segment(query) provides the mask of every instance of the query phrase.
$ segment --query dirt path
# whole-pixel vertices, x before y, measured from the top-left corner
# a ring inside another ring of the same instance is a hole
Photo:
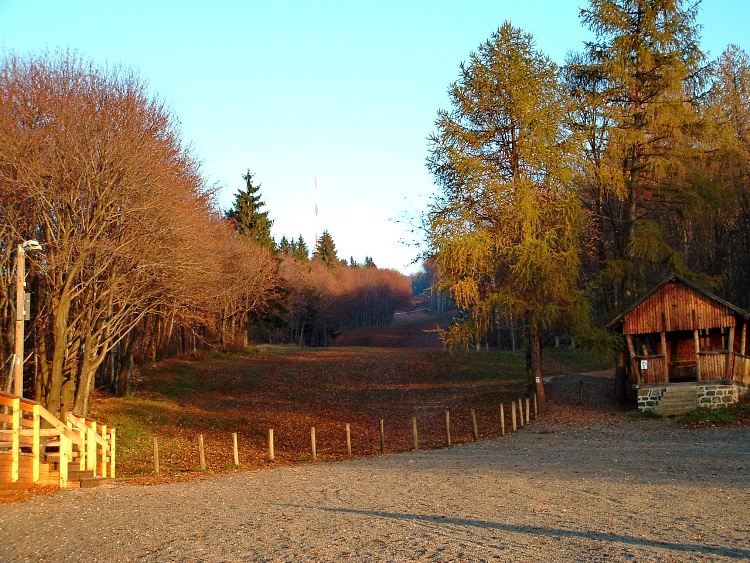
[[[750,429],[683,430],[673,421],[630,421],[618,412],[591,406],[577,407],[571,398],[581,376],[570,376],[549,384],[558,403],[551,415],[507,438],[433,451],[398,454],[339,463],[321,463],[261,472],[241,472],[192,482],[153,486],[116,485],[96,490],[70,490],[0,507],[0,560],[118,561],[330,561],[345,558],[355,561],[722,561],[750,560]],[[594,377],[586,380],[590,394],[607,383]],[[580,409],[574,421],[570,417],[573,408]]]

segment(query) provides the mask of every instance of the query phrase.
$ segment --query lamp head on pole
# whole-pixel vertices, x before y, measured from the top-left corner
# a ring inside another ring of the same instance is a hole
[[[25,241],[21,244],[21,248],[26,252],[33,251],[41,251],[42,247],[40,243],[35,239]]]

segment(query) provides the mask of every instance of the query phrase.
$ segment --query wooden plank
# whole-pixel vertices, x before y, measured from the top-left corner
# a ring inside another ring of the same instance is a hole
[[[693,330],[697,328],[724,327],[735,326],[736,318],[733,310],[702,292],[677,281],[661,287],[648,299],[627,314],[623,320],[623,334],[639,334]],[[692,311],[697,313],[694,317]]]
[[[724,379],[726,380],[730,379],[732,361],[733,355],[734,339],[734,335],[735,331],[734,327],[728,327],[729,336],[728,334],[727,354],[726,363],[724,374]]]
[[[92,476],[96,477],[96,466],[97,458],[96,454],[97,450],[97,444],[94,435],[97,429],[97,423],[94,421],[89,421],[86,430],[86,449],[85,453],[86,459],[86,470],[92,472]]]
[[[14,396],[3,393],[0,397],[0,406],[4,406],[11,407],[13,406],[13,402],[15,398]]]
[[[40,427],[40,405],[33,405],[33,443],[32,448],[33,470],[34,475],[32,480],[36,483],[39,479],[40,451],[40,433],[39,435]]]
[[[110,454],[110,478],[115,479],[116,457],[116,432],[115,428],[112,428],[109,433],[109,440],[110,448],[109,446]]]
[[[54,428],[50,428],[42,429],[40,428],[38,432],[40,437],[58,437],[60,433],[59,429]]]
[[[86,434],[85,425],[83,428],[74,424],[72,428],[77,429],[78,436],[80,440],[80,445],[79,468],[82,471],[86,469],[86,450],[87,446],[86,439]],[[73,444],[71,441],[70,446],[70,454],[69,461],[72,460],[72,452]]]
[[[20,435],[20,399],[14,398],[12,406],[12,414],[13,418],[12,427],[12,468],[11,481],[15,483],[18,479],[18,468],[20,452],[20,445],[19,441]]]
[[[22,464],[16,469],[16,473],[21,480],[25,478],[29,481],[32,481],[33,475],[33,469],[27,464]],[[7,479],[11,474],[12,476],[13,469],[9,467],[0,468],[0,476],[1,476]]]
[[[68,468],[69,454],[71,451],[71,441],[65,433],[60,435],[61,446],[60,444],[59,474],[59,486],[66,489],[68,480]]]
[[[107,471],[108,459],[108,447],[102,447],[101,452],[101,456],[100,467],[101,471],[96,473],[104,478],[106,478],[108,473]],[[101,432],[102,436],[106,438],[107,434],[107,425],[101,425]]]

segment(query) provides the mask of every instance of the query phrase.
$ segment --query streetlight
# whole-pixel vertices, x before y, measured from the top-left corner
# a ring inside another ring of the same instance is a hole
[[[41,246],[37,240],[33,239],[19,244],[17,250],[17,275],[16,280],[17,284],[16,305],[15,339],[14,360],[14,394],[20,398],[23,394],[23,368],[24,346],[24,329],[26,297],[25,290],[25,255],[27,251],[33,252],[42,250]]]

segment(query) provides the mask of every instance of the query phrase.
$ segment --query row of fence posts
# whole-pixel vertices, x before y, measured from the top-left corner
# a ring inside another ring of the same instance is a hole
[[[532,415],[535,420],[538,416],[538,406],[536,392],[531,397],[519,398],[510,403],[511,432],[513,433],[530,423]],[[206,464],[205,448],[203,434],[198,434],[198,449],[200,470],[206,471]],[[385,455],[386,447],[385,427],[384,419],[379,419],[379,430],[380,453]],[[268,461],[275,462],[274,430],[268,429]],[[450,411],[445,410],[445,434],[447,448],[452,446],[451,433]],[[160,474],[160,468],[158,438],[154,436],[153,440],[154,462],[154,470],[156,475]],[[412,417],[413,451],[419,451],[419,438],[417,418]],[[499,407],[500,437],[506,436],[505,405],[501,403]],[[311,461],[317,461],[316,433],[315,427],[311,427],[310,433],[311,445]],[[479,440],[479,432],[475,409],[470,410],[473,440]],[[235,466],[239,466],[238,433],[232,433],[233,451],[233,461]],[[349,423],[345,424],[347,456],[352,456],[351,428]],[[583,394],[583,386],[581,385],[581,397]]]

